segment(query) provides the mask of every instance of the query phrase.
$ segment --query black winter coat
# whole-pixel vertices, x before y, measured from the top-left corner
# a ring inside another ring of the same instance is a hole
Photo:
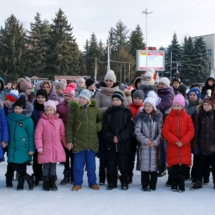
[[[113,106],[108,108],[105,112],[103,118],[103,134],[105,142],[107,146],[108,153],[112,153],[116,152],[123,153],[130,153],[130,140],[133,134],[134,130],[134,125],[132,119],[132,115],[130,110],[124,107],[124,105],[119,106],[115,107]],[[118,144],[114,143],[114,136],[117,136],[118,140]]]

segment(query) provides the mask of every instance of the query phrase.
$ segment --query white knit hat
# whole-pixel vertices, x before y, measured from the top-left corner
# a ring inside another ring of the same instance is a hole
[[[156,109],[156,98],[152,97],[148,97],[144,100],[144,104],[146,103],[150,103],[153,107],[155,111]]]
[[[159,82],[159,83],[163,83],[168,87],[170,87],[170,80],[166,77],[164,77],[160,79]]]
[[[85,99],[89,101],[91,99],[92,93],[92,92],[86,89],[85,89],[81,91],[80,96],[80,97],[84,97]]]
[[[79,79],[78,78],[76,82],[78,83],[81,82],[85,83],[85,79],[84,78],[80,78]]]
[[[108,70],[104,78],[105,82],[107,80],[110,80],[114,82],[115,84],[116,82],[116,76],[113,70],[109,70],[109,72]]]
[[[153,73],[152,73],[148,71],[148,73],[147,71],[144,75],[144,79],[146,77],[150,77],[150,79],[153,79]]]

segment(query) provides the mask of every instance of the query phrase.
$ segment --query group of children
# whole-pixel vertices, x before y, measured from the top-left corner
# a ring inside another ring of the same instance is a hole
[[[84,169],[86,164],[89,187],[94,190],[100,190],[96,180],[96,166],[95,159],[99,149],[98,132],[102,131],[104,142],[108,155],[108,183],[107,190],[111,190],[117,187],[118,169],[120,173],[121,190],[128,190],[130,170],[129,159],[134,158],[137,149],[137,170],[141,171],[141,182],[143,191],[155,191],[156,187],[159,168],[159,146],[164,137],[167,142],[167,162],[170,174],[172,190],[181,192],[185,191],[186,168],[191,166],[192,152],[197,156],[195,164],[195,177],[196,181],[191,190],[201,188],[205,168],[209,164],[212,168],[213,176],[215,172],[215,144],[214,137],[215,129],[214,102],[212,98],[208,97],[204,99],[199,107],[199,112],[194,116],[186,112],[184,97],[179,94],[175,96],[170,113],[164,118],[163,114],[156,108],[157,97],[150,94],[144,99],[143,90],[136,90],[133,94],[132,104],[127,107],[123,105],[124,98],[121,91],[116,91],[111,95],[112,105],[102,114],[95,101],[92,97],[92,92],[86,89],[80,91],[79,98],[75,100],[75,89],[69,86],[63,92],[64,100],[60,103],[48,99],[46,90],[41,89],[36,92],[36,99],[33,105],[27,101],[27,96],[23,92],[9,104],[5,103],[5,109],[1,104],[0,111],[0,124],[1,134],[0,161],[4,161],[4,155],[2,148],[7,150],[8,164],[6,176],[7,187],[12,187],[13,170],[17,171],[19,175],[17,190],[23,190],[24,181],[27,181],[30,190],[37,186],[42,177],[44,190],[58,190],[56,183],[56,162],[65,162],[64,178],[61,182],[62,186],[70,181],[74,183],[71,190],[76,191],[82,189]],[[33,155],[33,166],[35,180],[27,172],[27,162],[31,161]],[[191,96],[195,89],[190,92]]]

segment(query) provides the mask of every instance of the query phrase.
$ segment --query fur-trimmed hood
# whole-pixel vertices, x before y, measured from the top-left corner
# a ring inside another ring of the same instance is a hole
[[[82,108],[82,107],[78,101],[75,101],[73,100],[69,102],[68,105],[70,109],[77,110],[81,108]],[[97,103],[95,99],[90,99],[90,101],[88,103],[87,107],[90,106],[96,106]]]
[[[152,117],[151,119],[151,114],[145,113],[143,108],[137,115],[136,120],[141,120],[145,122],[147,122],[151,121]],[[153,118],[154,121],[157,122],[163,119],[163,114],[157,109]]]
[[[21,114],[21,115],[26,116],[31,116],[33,111],[33,105],[31,103],[27,102],[26,103],[26,107]],[[9,108],[8,111],[8,113],[14,113],[14,104],[16,103],[12,103]]]

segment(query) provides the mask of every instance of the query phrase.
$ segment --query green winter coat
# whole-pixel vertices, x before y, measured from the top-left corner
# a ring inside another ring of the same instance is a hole
[[[66,139],[67,143],[73,143],[74,147],[73,148],[73,153],[77,153],[81,150],[93,150],[98,153],[99,146],[98,141],[98,137],[97,133],[102,130],[102,114],[100,110],[96,105],[96,101],[93,99],[91,99],[88,104],[86,108],[80,106],[79,102],[74,101],[70,101],[69,104],[69,108],[70,108],[66,124]]]
[[[29,150],[30,151],[34,152],[35,151],[34,138],[34,125],[32,120],[30,116],[23,115],[21,114],[9,113],[8,118],[9,135],[8,154],[8,162],[11,162],[20,164],[29,161],[31,161],[32,156],[28,155]]]

